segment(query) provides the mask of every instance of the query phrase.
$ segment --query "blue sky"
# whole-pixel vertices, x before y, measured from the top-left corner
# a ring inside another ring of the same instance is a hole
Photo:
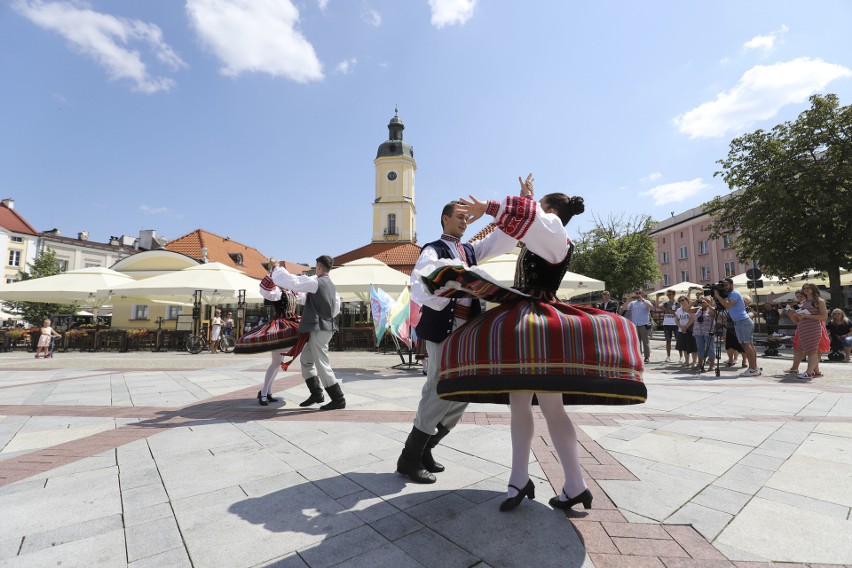
[[[714,173],[733,136],[797,117],[813,93],[837,93],[843,105],[852,104],[852,2],[826,1],[609,2],[448,0],[98,0],[87,1],[3,0],[0,10],[0,197],[14,197],[17,210],[40,231],[56,227],[69,237],[87,229],[94,241],[151,228],[171,239],[200,227],[258,248],[265,254],[311,264],[318,254],[340,254],[370,242],[375,153],[397,104],[407,140],[415,146],[417,229],[421,245],[438,236],[441,205],[462,195],[496,199],[517,190],[517,177],[534,171],[538,195],[557,190],[586,198],[587,212],[569,225],[571,235],[590,227],[595,216],[648,214],[660,220],[728,191]]]

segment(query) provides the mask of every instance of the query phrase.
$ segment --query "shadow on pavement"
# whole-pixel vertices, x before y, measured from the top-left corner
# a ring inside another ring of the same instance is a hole
[[[324,565],[369,566],[370,554],[380,548],[383,555],[407,555],[423,565],[472,565],[483,562],[490,566],[580,567],[586,556],[583,542],[561,511],[555,511],[542,501],[528,500],[511,512],[501,513],[497,508],[505,494],[487,489],[423,490],[424,486],[409,484],[399,474],[354,472],[334,478],[298,484],[265,494],[249,497],[230,506],[229,512],[254,525],[259,525],[269,532],[284,533],[294,542],[293,548],[308,565]],[[334,499],[320,487],[339,488],[348,484],[353,493]],[[266,566],[292,566],[293,557],[270,561]],[[320,541],[300,534],[324,538]],[[297,545],[302,539],[307,546]]]

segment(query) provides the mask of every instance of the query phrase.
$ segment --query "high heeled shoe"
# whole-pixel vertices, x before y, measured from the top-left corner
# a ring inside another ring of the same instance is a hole
[[[585,510],[591,509],[593,496],[588,488],[574,498],[569,498],[564,501],[559,499],[559,496],[552,497],[549,502],[550,506],[556,509],[568,510],[578,503],[582,503]],[[562,494],[568,497],[563,488]]]
[[[511,484],[508,486],[515,489],[519,492],[513,497],[508,498],[501,503],[499,510],[503,512],[509,511],[517,507],[523,500],[526,496],[530,499],[534,499],[535,495],[535,485],[530,478],[522,490]]]

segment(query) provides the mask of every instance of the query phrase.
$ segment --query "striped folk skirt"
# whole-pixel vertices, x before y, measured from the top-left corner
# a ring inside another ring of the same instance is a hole
[[[299,320],[284,318],[276,318],[265,325],[249,332],[237,339],[234,353],[241,354],[247,354],[288,349],[296,345],[299,339]]]
[[[519,297],[484,313],[453,332],[445,342],[440,363],[441,369],[437,392],[441,398],[455,401],[508,404],[510,392],[533,392],[562,393],[564,405],[624,405],[644,403],[648,393],[642,379],[643,361],[635,326],[622,316],[583,306],[574,306],[557,301],[549,302],[527,297]]]

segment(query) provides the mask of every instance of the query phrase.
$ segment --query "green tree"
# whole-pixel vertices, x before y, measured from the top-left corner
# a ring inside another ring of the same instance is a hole
[[[15,311],[21,314],[26,321],[35,326],[40,326],[45,318],[58,313],[73,313],[75,309],[74,305],[31,302],[5,302],[6,310]],[[36,257],[32,263],[27,263],[27,271],[19,271],[19,277],[20,281],[56,275],[60,273],[55,252],[49,248]]]
[[[648,235],[654,224],[649,216],[630,217],[626,219],[623,215],[619,217],[610,216],[605,220],[595,217],[595,227],[589,231],[581,234],[575,245],[575,251],[570,270],[604,281],[608,289],[616,299],[635,289],[644,289],[651,283],[660,279],[661,275],[656,259],[654,240]]]
[[[833,306],[841,306],[840,267],[852,267],[852,168],[852,106],[840,107],[837,96],[830,94],[825,96],[815,95],[810,98],[811,108],[801,113],[796,120],[777,125],[769,132],[760,130],[735,138],[731,143],[727,158],[719,161],[722,169],[716,173],[735,192],[711,201],[706,209],[715,219],[712,225],[712,236],[735,235],[735,246],[739,260],[759,259],[763,272],[782,277],[789,277],[807,270],[814,270],[828,274]]]

